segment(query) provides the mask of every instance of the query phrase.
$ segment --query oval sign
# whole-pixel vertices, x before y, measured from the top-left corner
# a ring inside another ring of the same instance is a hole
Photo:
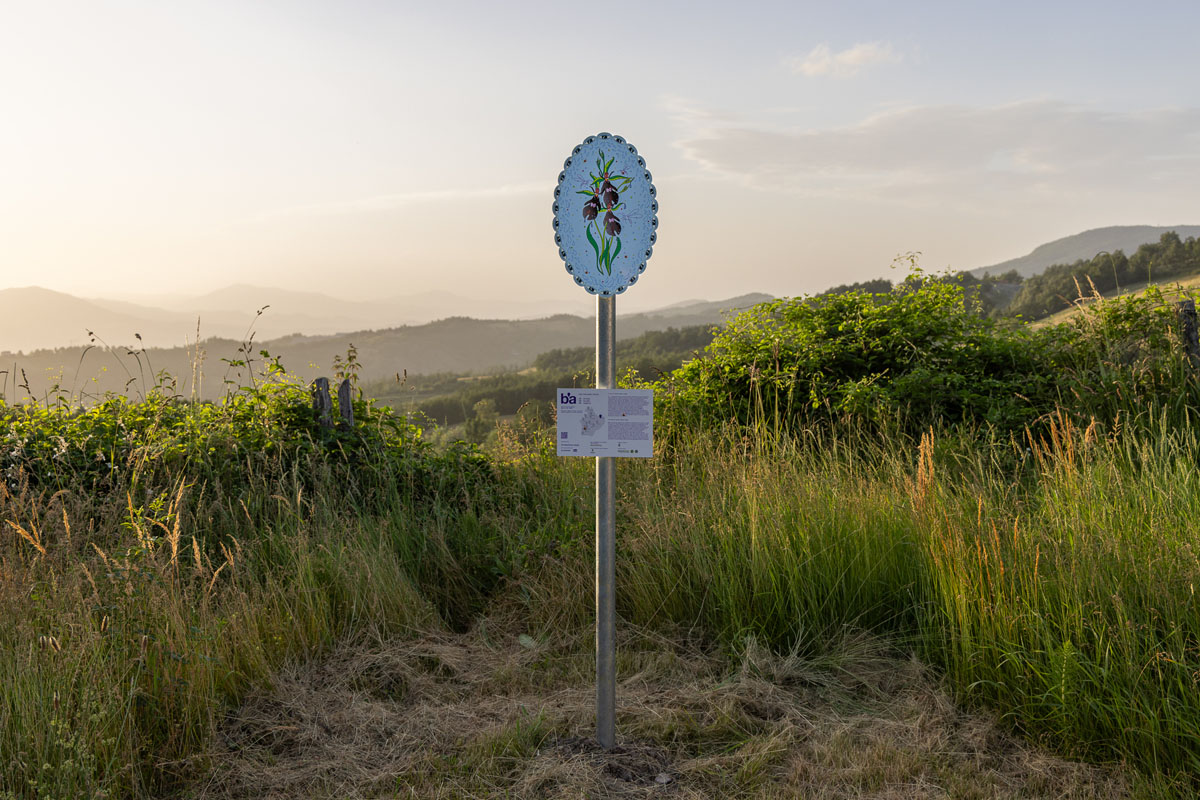
[[[651,174],[634,146],[623,138],[609,133],[599,133],[584,140],[565,161],[554,194],[554,219],[555,241],[568,273],[590,293],[606,297],[621,293],[640,278],[652,253],[656,238],[658,204]]]

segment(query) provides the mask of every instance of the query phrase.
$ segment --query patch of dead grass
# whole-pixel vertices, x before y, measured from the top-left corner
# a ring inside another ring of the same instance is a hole
[[[520,640],[521,625],[492,619],[463,635],[432,634],[418,640],[346,643],[320,662],[294,667],[279,675],[272,689],[253,696],[221,725],[209,778],[189,790],[194,798],[544,798],[963,798],[1115,798],[1129,794],[1119,773],[1056,759],[1004,735],[986,719],[959,711],[919,663],[894,657],[869,637],[849,638],[836,656],[817,661],[773,655],[749,641],[739,664],[686,635],[667,637],[626,628],[619,652],[619,747],[607,753],[594,744],[591,631],[559,641]]]

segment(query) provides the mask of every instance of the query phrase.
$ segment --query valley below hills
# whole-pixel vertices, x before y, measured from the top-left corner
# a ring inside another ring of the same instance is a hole
[[[33,398],[52,401],[55,395],[85,401],[112,392],[138,397],[165,380],[182,396],[213,400],[250,383],[267,358],[277,359],[286,371],[306,381],[335,374],[338,358],[344,362],[353,346],[360,380],[369,381],[432,373],[476,374],[527,367],[543,351],[585,346],[594,342],[595,320],[565,313],[539,319],[519,320],[477,319],[459,316],[419,325],[321,335],[291,335],[274,338],[259,337],[255,329],[249,339],[219,337],[177,347],[109,346],[101,342],[27,352],[0,352],[0,391],[9,403]],[[771,298],[764,294],[749,294],[718,301],[693,301],[647,312],[621,315],[618,320],[618,339],[628,339],[650,331],[720,323],[730,315]]]

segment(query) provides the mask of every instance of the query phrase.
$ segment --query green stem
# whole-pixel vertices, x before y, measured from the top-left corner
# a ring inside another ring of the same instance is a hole
[[[601,245],[603,245],[603,232],[597,221],[592,221],[588,225],[595,226],[597,237]],[[597,256],[596,267],[597,271],[599,272],[601,265],[601,255],[602,249],[597,251],[596,256]]]
[[[608,245],[603,228],[604,227],[597,222],[597,226],[600,232],[601,240],[601,260],[597,267],[598,271],[602,265],[607,269],[606,257],[607,255]]]

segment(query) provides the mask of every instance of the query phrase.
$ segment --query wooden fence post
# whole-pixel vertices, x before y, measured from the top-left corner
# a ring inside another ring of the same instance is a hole
[[[1193,369],[1200,369],[1200,334],[1198,334],[1196,305],[1194,300],[1186,299],[1178,302],[1177,311],[1180,321],[1181,334],[1185,352]]]
[[[312,384],[312,397],[314,413],[321,428],[328,429],[332,427],[332,404],[329,379],[324,377],[319,377]]]
[[[338,398],[339,412],[343,425],[347,429],[353,429],[354,425],[354,414],[352,402],[352,393],[351,384],[349,379],[344,379],[339,386],[338,391]]]

